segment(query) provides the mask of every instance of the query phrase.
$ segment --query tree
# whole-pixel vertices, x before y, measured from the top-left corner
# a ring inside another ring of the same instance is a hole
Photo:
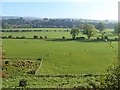
[[[71,34],[73,39],[77,38],[76,37],[79,33],[79,29],[77,28],[72,28],[70,34]]]
[[[100,30],[101,33],[105,28],[105,27],[104,23],[100,22],[99,22],[96,28],[99,30]]]
[[[90,24],[86,24],[84,28],[83,34],[86,34],[89,40],[90,38],[90,37],[94,36],[96,32],[96,27],[95,29],[94,25]]]
[[[79,28],[82,30],[84,29],[85,25],[84,24],[80,24]]]

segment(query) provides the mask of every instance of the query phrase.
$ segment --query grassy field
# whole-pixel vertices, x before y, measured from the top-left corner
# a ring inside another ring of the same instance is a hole
[[[63,41],[50,39],[48,40],[43,40],[37,39],[39,40],[29,39],[17,40],[19,39],[12,40],[14,39],[10,39],[8,40],[3,40],[3,48],[6,54],[6,57],[9,58],[44,58],[44,60],[40,70],[40,74],[72,74],[91,73],[104,73],[108,66],[109,66],[115,61],[117,56],[114,51],[115,50],[117,50],[117,42],[112,42],[112,44],[114,48],[111,48],[107,42],[93,42],[75,41]]]
[[[35,35],[42,36],[46,36],[49,38],[47,39],[3,39],[2,41],[2,45],[5,52],[6,61],[7,60],[9,60],[11,64],[15,61],[19,61],[20,57],[20,60],[27,59],[27,58],[32,60],[29,60],[36,63],[37,62],[41,63],[42,62],[36,60],[36,59],[41,58],[43,59],[42,63],[39,70],[38,71],[38,75],[61,75],[70,74],[74,75],[85,74],[105,74],[108,67],[112,65],[113,63],[117,61],[117,57],[118,43],[117,41],[112,41],[111,44],[113,47],[110,46],[109,41],[108,42],[102,41],[94,41],[66,40],[61,40],[64,35],[67,39],[71,38],[71,36],[69,32],[17,32],[19,33],[14,32],[10,33],[11,32],[5,32],[7,33],[3,33],[3,36],[13,35],[14,36],[21,36],[32,37]],[[37,77],[33,75],[29,75],[25,73],[23,73],[30,69],[26,69],[23,68],[19,69],[12,66],[9,66],[8,70],[9,76],[10,78],[6,80],[7,79],[3,79],[3,87],[18,87],[18,83],[21,78],[24,78],[28,80],[28,87],[49,88],[56,87],[54,88],[65,87],[63,88],[73,87],[77,85],[82,85],[86,84],[84,82],[88,79],[84,79],[80,77],[76,78],[72,78],[66,77],[62,78],[58,77],[51,78],[53,77],[46,78],[42,77]],[[110,31],[109,33],[109,38],[113,39],[118,36],[116,36],[112,35]],[[85,35],[79,34],[79,36],[84,36],[87,38]],[[95,38],[99,35],[97,35],[91,38]],[[22,72],[18,73],[17,71],[19,70]],[[15,60],[15,58],[18,58],[18,60]],[[12,73],[15,72],[15,69],[17,73]],[[13,58],[14,59],[9,59],[9,58]],[[24,70],[24,71],[21,70],[25,69]]]

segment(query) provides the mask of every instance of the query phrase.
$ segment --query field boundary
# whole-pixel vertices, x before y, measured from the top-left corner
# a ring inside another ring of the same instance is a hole
[[[102,77],[104,77],[108,75],[109,74],[77,74],[79,75],[71,74],[67,74],[63,75],[65,74],[53,75],[48,75],[50,74],[46,75],[48,74],[44,75],[36,75],[36,77],[62,77],[60,78],[68,77],[73,78],[86,77],[99,77],[97,76]]]
[[[70,32],[70,30],[0,30],[0,32]]]
[[[2,58],[5,59],[14,59],[19,60],[17,59],[28,60],[38,60],[40,58]]]
[[[35,75],[38,75],[39,70],[40,70],[43,60],[44,59],[42,59],[38,68],[35,73]]]

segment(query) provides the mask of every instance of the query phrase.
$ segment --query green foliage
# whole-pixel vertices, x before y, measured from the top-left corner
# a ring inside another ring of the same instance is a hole
[[[25,39],[26,37],[25,36],[21,36],[20,39]]]
[[[79,28],[82,30],[84,29],[85,25],[86,24],[80,24]]]
[[[77,28],[72,28],[70,34],[71,34],[73,39],[76,39],[76,37],[79,33],[79,29]]]
[[[36,35],[33,36],[34,39],[38,39],[38,36]]]
[[[99,30],[100,30],[100,32],[104,30],[105,28],[105,24],[103,22],[99,22],[96,28]]]
[[[116,88],[120,88],[120,65],[119,67],[118,63],[115,65],[111,65],[113,66],[109,67],[108,72],[108,74],[105,79],[105,83],[107,88],[116,89]]]
[[[96,27],[95,29],[94,25],[90,24],[86,24],[84,28],[83,34],[85,34],[89,37],[87,38],[90,39],[90,37],[94,36],[96,33]]]
[[[13,36],[11,35],[9,35],[8,38],[13,38]]]

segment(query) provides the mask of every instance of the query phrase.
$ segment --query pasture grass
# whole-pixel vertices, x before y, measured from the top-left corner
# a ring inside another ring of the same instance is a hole
[[[84,40],[86,41],[76,40],[62,40],[63,35],[64,36],[68,39],[72,38],[69,32],[16,32],[5,32],[4,31],[3,36],[13,35],[14,36],[25,36],[30,38],[34,36],[35,35],[42,36],[46,36],[49,38],[47,39],[3,39],[2,41],[2,45],[5,52],[5,55],[6,59],[10,60],[10,64],[14,62],[14,59],[8,59],[11,58],[31,58],[31,61],[36,62],[36,58],[40,58],[44,59],[40,69],[39,70],[38,74],[41,75],[61,75],[70,74],[74,75],[87,74],[105,74],[108,67],[110,67],[113,63],[117,61],[118,54],[118,42],[116,41],[112,41],[111,44],[113,47],[113,49],[110,45],[108,40],[108,42],[102,41],[97,41],[99,42]],[[12,73],[15,69],[17,72],[17,68],[9,67],[8,71],[6,72],[11,73],[8,79],[3,78],[3,87],[13,88],[15,87],[19,87],[19,80],[23,79],[23,78],[27,79],[28,83],[27,87],[34,88],[72,88],[75,86],[81,86],[79,85],[85,86],[87,81],[90,78],[86,78],[80,77],[76,78],[62,77],[63,78],[57,77],[37,77],[33,75],[23,74],[23,72],[19,72],[21,73],[20,75],[16,73],[12,74]],[[109,38],[113,39],[118,36],[112,35],[110,35]],[[86,35],[79,34],[79,38],[81,36],[85,36],[86,40],[87,39]],[[99,36],[97,35],[93,37],[91,38],[94,39]],[[26,69],[24,69],[24,72],[26,72]]]
[[[108,43],[104,42],[91,42],[73,41],[55,41],[37,40],[32,39],[30,40],[14,40],[10,39],[12,40],[3,40],[3,48],[6,54],[5,56],[8,58],[44,58],[44,60],[42,66],[40,70],[40,74],[72,74],[91,73],[104,73],[109,66],[115,61],[117,56],[115,52],[113,51],[117,50],[117,42],[112,42],[112,44],[114,48],[111,48]]]

